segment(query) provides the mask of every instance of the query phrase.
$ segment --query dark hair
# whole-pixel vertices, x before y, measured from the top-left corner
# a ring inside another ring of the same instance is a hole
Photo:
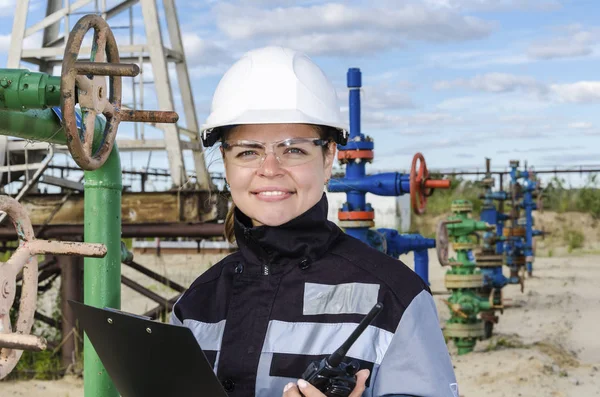
[[[235,240],[234,225],[235,203],[232,201],[226,216],[224,224],[225,234],[226,239],[232,244]],[[319,125],[309,124],[309,126],[313,127],[321,139],[325,139],[333,143],[337,134],[337,130],[331,127]],[[231,132],[236,126],[232,126],[223,129],[221,136],[221,141],[225,140],[229,132]],[[326,155],[330,145],[323,146],[323,154]]]

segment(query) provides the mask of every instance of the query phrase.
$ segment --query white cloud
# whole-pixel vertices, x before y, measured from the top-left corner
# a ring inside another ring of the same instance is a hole
[[[395,115],[388,112],[376,111],[369,111],[362,114],[361,119],[362,125],[368,128],[393,129],[399,130],[397,133],[410,135],[414,134],[414,126],[426,126],[456,124],[460,119],[450,114],[441,112],[430,112],[416,113],[408,115]]]
[[[392,47],[399,47],[400,43],[396,41],[391,37],[382,37],[378,32],[358,31],[346,33],[342,32],[338,33],[318,33],[300,34],[289,36],[275,37],[269,41],[272,44],[292,48],[298,51],[315,55],[343,55],[348,54],[355,55],[368,54],[376,52]]]
[[[586,56],[591,54],[593,50],[592,50],[591,46],[586,43],[577,42],[567,39],[559,38],[561,39],[556,39],[548,43],[542,43],[531,46],[528,51],[528,55],[537,59],[543,59],[564,58]]]
[[[210,65],[188,66],[190,77],[193,79],[197,79],[204,78],[210,76],[220,76],[224,74],[229,67],[223,64],[219,65]]]
[[[312,54],[373,52],[380,49],[398,47],[406,40],[422,40],[436,42],[446,42],[476,39],[487,36],[494,29],[495,24],[470,16],[463,16],[453,10],[427,7],[422,4],[412,4],[383,8],[373,4],[369,7],[359,7],[341,3],[332,3],[301,7],[279,7],[271,9],[264,9],[229,3],[220,3],[213,9],[216,14],[218,28],[229,38],[239,40],[263,40],[270,43],[287,44],[301,49]]]
[[[563,154],[543,156],[542,155],[541,160],[547,164],[555,165],[558,164],[570,164],[568,165],[577,164],[581,164],[582,162],[589,161],[597,162],[599,156],[595,153],[563,153]]]
[[[235,3],[242,5],[253,6],[258,7],[256,6],[277,7],[286,6],[301,5],[308,4],[306,5],[323,3],[325,1],[305,0],[236,0]]]
[[[593,124],[589,122],[575,122],[568,124],[568,127],[572,129],[589,129],[593,128]]]
[[[585,30],[581,25],[576,24],[562,28],[562,36],[553,38],[549,40],[540,41],[531,45],[528,50],[528,54],[531,58],[544,60],[558,58],[566,58],[588,56],[594,52],[594,47],[600,38],[600,29],[597,28]]]
[[[572,103],[600,103],[600,81],[583,81],[569,84],[554,84],[550,86],[552,91],[557,97],[558,101]]]
[[[547,11],[555,10],[561,8],[561,3],[557,0],[425,0],[426,3],[433,6],[450,8],[473,11],[510,11],[515,10],[522,11],[526,10]]]
[[[600,102],[600,81],[582,81],[573,83],[559,84],[544,84],[529,76],[521,76],[503,73],[487,73],[489,74],[478,75],[473,78],[439,81],[434,84],[434,88],[438,90],[456,88],[465,88],[477,91],[497,93],[506,93],[518,91],[534,94],[541,99],[550,100],[557,102],[578,103],[595,103]]]
[[[233,58],[229,52],[224,48],[220,46],[213,41],[206,40],[193,33],[184,33],[182,36],[182,40],[187,60],[189,65],[197,66],[198,65],[215,65],[225,63],[229,64],[233,62]]]
[[[448,81],[439,81],[434,84],[434,88],[439,90],[453,88],[467,88],[479,91],[498,93],[513,92],[519,90],[530,93],[543,94],[547,91],[546,87],[531,77],[525,76],[520,76],[504,73],[486,73],[488,74],[478,75],[469,79],[460,79]]]
[[[392,109],[399,109],[414,108],[415,104],[408,95],[405,94],[398,89],[393,89],[381,87],[368,87],[362,87],[361,98],[362,106],[367,109],[377,110]]]
[[[10,16],[8,15],[14,14],[15,8],[15,0],[0,0],[0,12],[4,13],[8,13],[9,14],[4,16]]]
[[[451,52],[445,52],[430,54],[426,56],[426,65],[435,68],[448,68],[460,70],[463,69],[476,69],[483,68],[495,65],[519,65],[533,62],[530,58],[525,55],[519,54],[515,54],[515,50],[487,50],[485,51],[473,51]]]
[[[518,148],[506,152],[519,153],[538,153],[559,152],[563,153],[564,151],[576,150],[586,149],[582,146],[576,146],[570,145],[572,146],[563,146],[541,147],[537,147],[520,149]]]
[[[27,49],[38,48],[41,46],[42,36],[42,32],[38,32],[25,38],[23,42],[23,48]],[[11,33],[6,34],[0,34],[0,53],[8,53],[11,45]]]

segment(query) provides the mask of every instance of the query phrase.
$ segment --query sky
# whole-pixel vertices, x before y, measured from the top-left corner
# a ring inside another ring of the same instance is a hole
[[[375,160],[367,169],[371,172],[408,170],[414,153],[423,152],[429,169],[483,169],[486,157],[492,158],[492,168],[505,168],[513,158],[539,169],[600,164],[598,149],[600,142],[600,76],[597,71],[600,60],[600,2],[593,0],[354,0],[334,2],[311,0],[278,0],[190,1],[176,0],[199,124],[203,122],[209,113],[212,95],[222,75],[230,65],[248,50],[270,44],[283,45],[306,53],[321,67],[336,87],[342,109],[348,115],[347,68],[356,67],[362,70],[362,132],[375,140]],[[0,65],[5,63],[9,46],[15,0],[0,0]],[[31,0],[28,27],[44,17],[45,1]],[[141,10],[138,4],[133,13],[135,43],[145,42]],[[124,154],[124,166],[146,167],[148,154]],[[206,155],[209,170],[217,172],[222,169],[213,150]],[[166,169],[165,153],[154,153],[151,166]],[[118,43],[129,43],[129,32],[115,28]],[[128,14],[123,14],[111,21],[111,27],[128,23]],[[120,129],[119,137],[133,136],[131,127]],[[151,79],[151,67],[144,65],[145,80]],[[40,36],[27,38],[27,46],[34,46]],[[573,184],[582,178],[573,175],[564,177]],[[155,98],[147,98],[145,102],[147,108],[154,103]],[[131,95],[132,88],[125,88],[125,95]],[[156,96],[152,89],[145,89],[147,94]],[[108,7],[118,2],[107,0]],[[84,10],[94,10],[93,4]]]

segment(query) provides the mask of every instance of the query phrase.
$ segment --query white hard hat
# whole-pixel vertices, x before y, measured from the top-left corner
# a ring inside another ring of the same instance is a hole
[[[318,66],[304,54],[286,48],[271,46],[249,51],[227,71],[219,82],[214,94],[210,114],[201,129],[202,138],[204,146],[212,146],[221,136],[220,127],[248,124],[301,123],[326,126],[337,130],[336,142],[346,144],[348,132],[347,123],[343,120],[337,100],[337,94],[332,84]]]

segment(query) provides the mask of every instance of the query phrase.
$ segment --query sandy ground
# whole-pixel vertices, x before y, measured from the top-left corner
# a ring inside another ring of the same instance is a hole
[[[462,397],[488,396],[492,397],[511,396],[585,397],[600,396],[600,343],[595,326],[600,316],[600,255],[569,256],[537,258],[533,278],[527,280],[524,294],[515,286],[508,286],[503,292],[510,306],[504,312],[494,330],[495,336],[490,340],[478,342],[475,352],[459,357],[453,344],[449,345]],[[0,382],[0,396],[83,397],[83,381],[78,378],[70,377],[59,381]],[[166,259],[145,255],[136,257],[137,261],[162,273],[187,286],[202,269],[201,263],[215,263],[218,257],[204,258],[187,255],[178,255]],[[153,307],[152,303],[123,286],[123,309],[139,313]],[[443,269],[438,265],[435,252],[430,251],[430,273],[432,291],[443,293]],[[163,295],[168,295],[166,289],[124,267],[124,273]],[[449,316],[448,310],[442,302],[444,295],[435,295],[441,323]],[[412,267],[412,254],[401,259]]]

